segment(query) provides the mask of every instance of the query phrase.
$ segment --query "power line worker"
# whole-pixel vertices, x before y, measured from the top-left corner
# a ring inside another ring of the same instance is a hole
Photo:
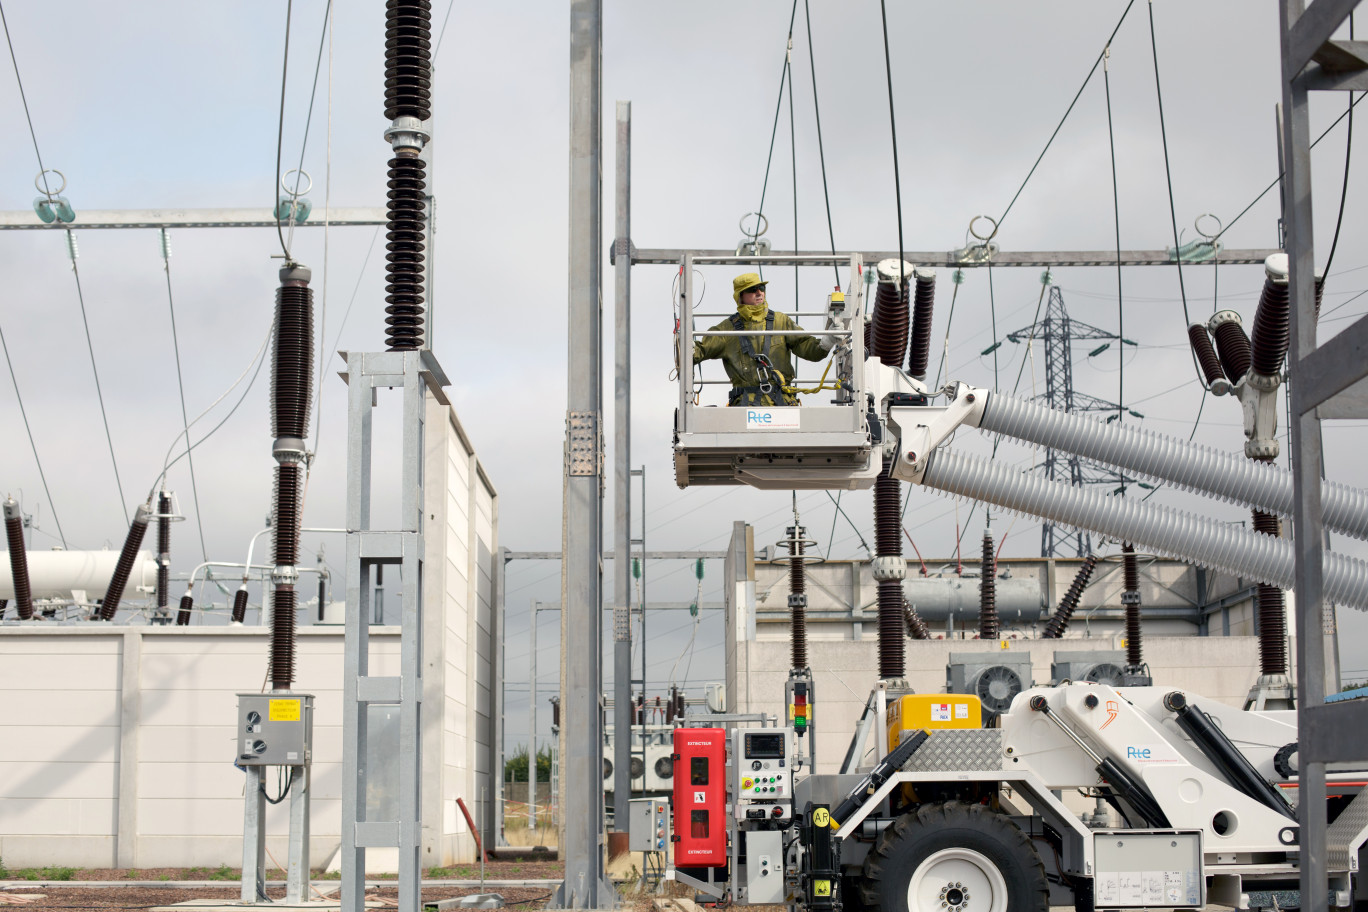
[[[800,406],[797,396],[785,390],[794,380],[795,372],[790,354],[809,361],[820,361],[826,358],[835,338],[830,336],[816,337],[803,332],[801,326],[785,313],[769,310],[766,299],[766,283],[757,273],[744,273],[733,280],[733,297],[737,304],[737,313],[712,327],[710,331],[795,331],[790,335],[740,336],[705,336],[693,344],[693,363],[720,358],[733,387],[730,391],[728,404],[732,406]]]

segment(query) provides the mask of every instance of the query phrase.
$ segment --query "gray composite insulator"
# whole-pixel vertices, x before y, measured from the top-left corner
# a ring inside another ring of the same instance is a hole
[[[1275,466],[1117,422],[1103,423],[995,392],[990,394],[979,428],[1113,465],[1198,493],[1290,518],[1293,507],[1293,475]],[[1322,481],[1323,524],[1327,527],[1359,539],[1368,539],[1368,491],[1329,481]]]
[[[985,502],[1032,517],[1041,518],[1129,541],[1154,553],[1291,590],[1294,582],[1293,541],[1260,534],[1174,509],[1060,484],[983,458],[941,449],[931,455],[922,482],[926,487]],[[1325,550],[1322,564],[1324,599],[1360,609],[1368,609],[1368,563]]]

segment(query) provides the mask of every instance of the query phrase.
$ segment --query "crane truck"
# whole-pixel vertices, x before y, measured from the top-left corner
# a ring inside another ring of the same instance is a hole
[[[1300,835],[1296,815],[1296,712],[1240,710],[1180,689],[1069,681],[1025,690],[985,729],[976,696],[909,694],[899,681],[878,684],[838,774],[808,770],[794,729],[771,717],[692,717],[674,733],[673,878],[709,900],[737,904],[781,903],[806,912],[1041,912],[1071,902],[1076,909],[1201,909],[1209,902],[1273,909],[1298,884]],[[946,441],[965,425],[1096,460],[1188,490],[1287,516],[1293,507],[1291,475],[1274,467],[1114,423],[1102,424],[957,381],[933,390],[901,369],[864,356],[865,285],[909,274],[909,264],[883,263],[871,271],[852,253],[848,286],[828,297],[824,332],[838,337],[833,349],[837,391],[829,404],[799,408],[715,408],[699,404],[699,386],[682,371],[674,441],[678,484],[747,484],[761,489],[865,488],[885,470],[895,478],[1135,543],[1152,551],[1288,589],[1293,583],[1291,542],[1222,524],[1197,514],[1073,488],[948,449]],[[1363,773],[1340,769],[1329,774],[1328,889],[1333,907],[1368,908],[1368,889],[1357,881],[1368,825]],[[1326,599],[1368,609],[1368,563],[1326,550],[1323,557]],[[1368,492],[1327,481],[1323,494],[1326,526],[1360,539],[1368,538]],[[693,350],[692,267],[707,260],[686,254],[681,264],[679,352],[681,365]]]

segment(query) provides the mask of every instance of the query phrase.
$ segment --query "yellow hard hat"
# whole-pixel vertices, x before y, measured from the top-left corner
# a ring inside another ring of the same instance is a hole
[[[734,301],[739,305],[741,295],[746,292],[764,288],[767,284],[757,273],[745,273],[735,277],[733,281]]]

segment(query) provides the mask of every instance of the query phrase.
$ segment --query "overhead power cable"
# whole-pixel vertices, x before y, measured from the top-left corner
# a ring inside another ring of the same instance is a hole
[[[31,429],[23,403],[13,366],[8,351],[2,328],[0,328],[0,346],[3,350],[16,395],[16,401],[19,407],[23,421],[47,499],[62,542],[63,548],[67,549],[67,544],[43,470]]]
[[[1162,96],[1153,13],[1153,5],[1150,1],[1148,7],[1152,54],[1153,59],[1161,135],[1166,175],[1166,182],[1170,208],[1175,251],[1179,250],[1179,238],[1176,222],[1176,209],[1173,192],[1170,160],[1167,143],[1165,122],[1163,110]],[[1175,264],[1178,276],[1184,316],[1184,327],[1191,325],[1186,298],[1182,267],[1182,257],[1175,254]]]
[[[1081,85],[1023,181],[1001,216],[998,219],[994,234],[998,231],[1031,178],[1075,106],[1079,98],[1102,62],[1103,58],[1136,0],[1130,0],[1105,44]]]
[[[757,212],[757,220],[756,231],[759,232],[760,218],[763,214],[769,176],[771,168],[778,124],[784,96],[784,90],[790,79],[790,63],[793,29],[796,18],[797,0],[794,0],[788,31],[784,63],[781,73],[781,80],[777,99],[770,144],[768,153],[760,203]],[[763,265],[758,272],[763,277]]]
[[[174,353],[184,430],[188,442],[189,439],[189,422],[185,396],[174,307],[174,299],[169,267],[170,245],[167,230],[163,227],[160,231],[161,248],[164,264]],[[204,561],[208,562],[207,551],[203,532],[202,517],[198,498],[197,483],[192,459],[187,449],[187,455],[198,529]]]
[[[278,235],[284,257],[287,262],[291,261],[290,252],[286,243],[279,214],[274,205],[279,184],[282,156],[283,126],[288,68],[289,42],[292,8],[292,0],[287,0],[287,12],[285,30],[278,126],[276,167],[272,187],[271,199],[273,203],[272,209],[277,211],[276,219]]]
[[[1213,237],[1213,241],[1219,239],[1227,232],[1265,196],[1270,191],[1280,183],[1285,175],[1285,170],[1280,170],[1278,176],[1231,220]],[[1352,100],[1347,110],[1334,121],[1310,144],[1309,148],[1315,148],[1340,122],[1345,120],[1354,107],[1368,97],[1368,93],[1360,93],[1358,100]]]
[[[896,127],[894,113],[893,88],[891,74],[891,63],[885,1],[880,0],[881,17],[886,69],[886,77],[889,105],[895,184],[895,198],[899,247],[900,296],[905,294],[908,277],[902,274],[904,258],[904,243],[901,207],[900,176],[896,138]]]
[[[827,177],[826,173],[818,96],[809,7],[808,0],[804,0],[805,16],[813,94],[813,98],[822,181],[831,252],[834,258],[836,251]],[[836,288],[840,287],[840,269],[833,263],[836,281]]]
[[[1118,346],[1118,422],[1124,422],[1125,409],[1124,404],[1124,356],[1125,352],[1124,335],[1124,314],[1121,258],[1121,243],[1119,227],[1119,194],[1115,147],[1112,109],[1109,84],[1109,70],[1110,46],[1104,52],[1104,62],[1103,67],[1110,155],[1113,189],[1114,224],[1117,258],[1117,289],[1118,323]],[[1121,485],[1124,494],[1125,482],[1123,474]]]
[[[303,176],[303,165],[310,132],[312,113],[316,97],[316,93],[326,39],[328,38],[331,20],[332,0],[328,0],[325,10],[323,27],[320,36],[320,40],[302,140],[298,166],[295,172],[294,190],[292,194],[292,201],[299,196],[299,184]],[[289,220],[289,244],[293,244],[293,232],[297,222],[297,210],[292,204]]]
[[[1341,193],[1337,218],[1331,245],[1322,274],[1327,276],[1337,248],[1345,207],[1350,168],[1350,160],[1352,148],[1352,128],[1353,94],[1351,90],[1348,107],[1346,111],[1347,123],[1345,162]],[[1354,18],[1351,10],[1349,18],[1349,39],[1354,41]]]

